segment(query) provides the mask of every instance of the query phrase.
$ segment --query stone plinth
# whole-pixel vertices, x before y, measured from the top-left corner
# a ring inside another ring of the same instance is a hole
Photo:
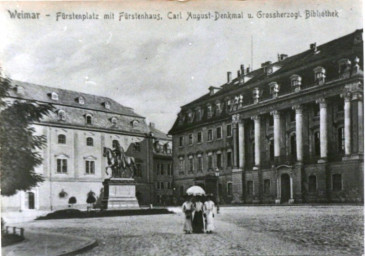
[[[104,196],[102,201],[103,209],[113,210],[128,209],[134,209],[139,208],[139,205],[136,196],[135,182],[133,178],[110,178],[112,179],[107,179],[103,182],[104,188]]]

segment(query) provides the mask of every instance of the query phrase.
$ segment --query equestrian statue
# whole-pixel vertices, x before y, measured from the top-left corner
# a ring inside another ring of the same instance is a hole
[[[108,148],[104,146],[103,156],[108,158],[107,159],[107,163],[106,170],[105,171],[107,175],[109,175],[108,171],[109,167],[112,171],[111,177],[114,178],[133,178],[136,168],[135,161],[134,157],[127,156],[122,146],[120,146],[119,142],[115,140],[112,145],[113,149]]]

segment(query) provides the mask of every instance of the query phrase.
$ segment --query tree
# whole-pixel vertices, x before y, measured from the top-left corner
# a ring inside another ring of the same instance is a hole
[[[1,183],[1,195],[8,196],[14,195],[18,190],[28,190],[37,185],[38,183],[43,181],[43,177],[35,172],[35,167],[41,164],[43,160],[39,152],[45,144],[46,140],[45,136],[41,136],[35,135],[35,131],[31,124],[40,121],[43,116],[48,114],[53,108],[50,104],[44,104],[22,100],[15,100],[11,103],[4,101],[11,89],[11,80],[2,75],[0,66],[0,161]]]
[[[68,201],[69,206],[73,205],[77,203],[77,201],[75,197],[70,197]]]
[[[89,210],[96,201],[95,194],[93,191],[89,191],[87,195],[87,199],[86,201],[88,205],[87,210]]]

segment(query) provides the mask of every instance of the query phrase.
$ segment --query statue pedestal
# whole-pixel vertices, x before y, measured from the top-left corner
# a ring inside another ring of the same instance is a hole
[[[105,179],[103,183],[104,187],[104,194],[102,202],[103,209],[113,210],[128,209],[138,209],[139,205],[136,196],[135,182],[133,178],[113,178],[109,179]]]

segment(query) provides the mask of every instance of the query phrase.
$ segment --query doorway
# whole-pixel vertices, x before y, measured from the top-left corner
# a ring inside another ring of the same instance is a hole
[[[288,202],[290,198],[290,176],[287,174],[282,174],[281,177],[281,203],[288,203]]]

